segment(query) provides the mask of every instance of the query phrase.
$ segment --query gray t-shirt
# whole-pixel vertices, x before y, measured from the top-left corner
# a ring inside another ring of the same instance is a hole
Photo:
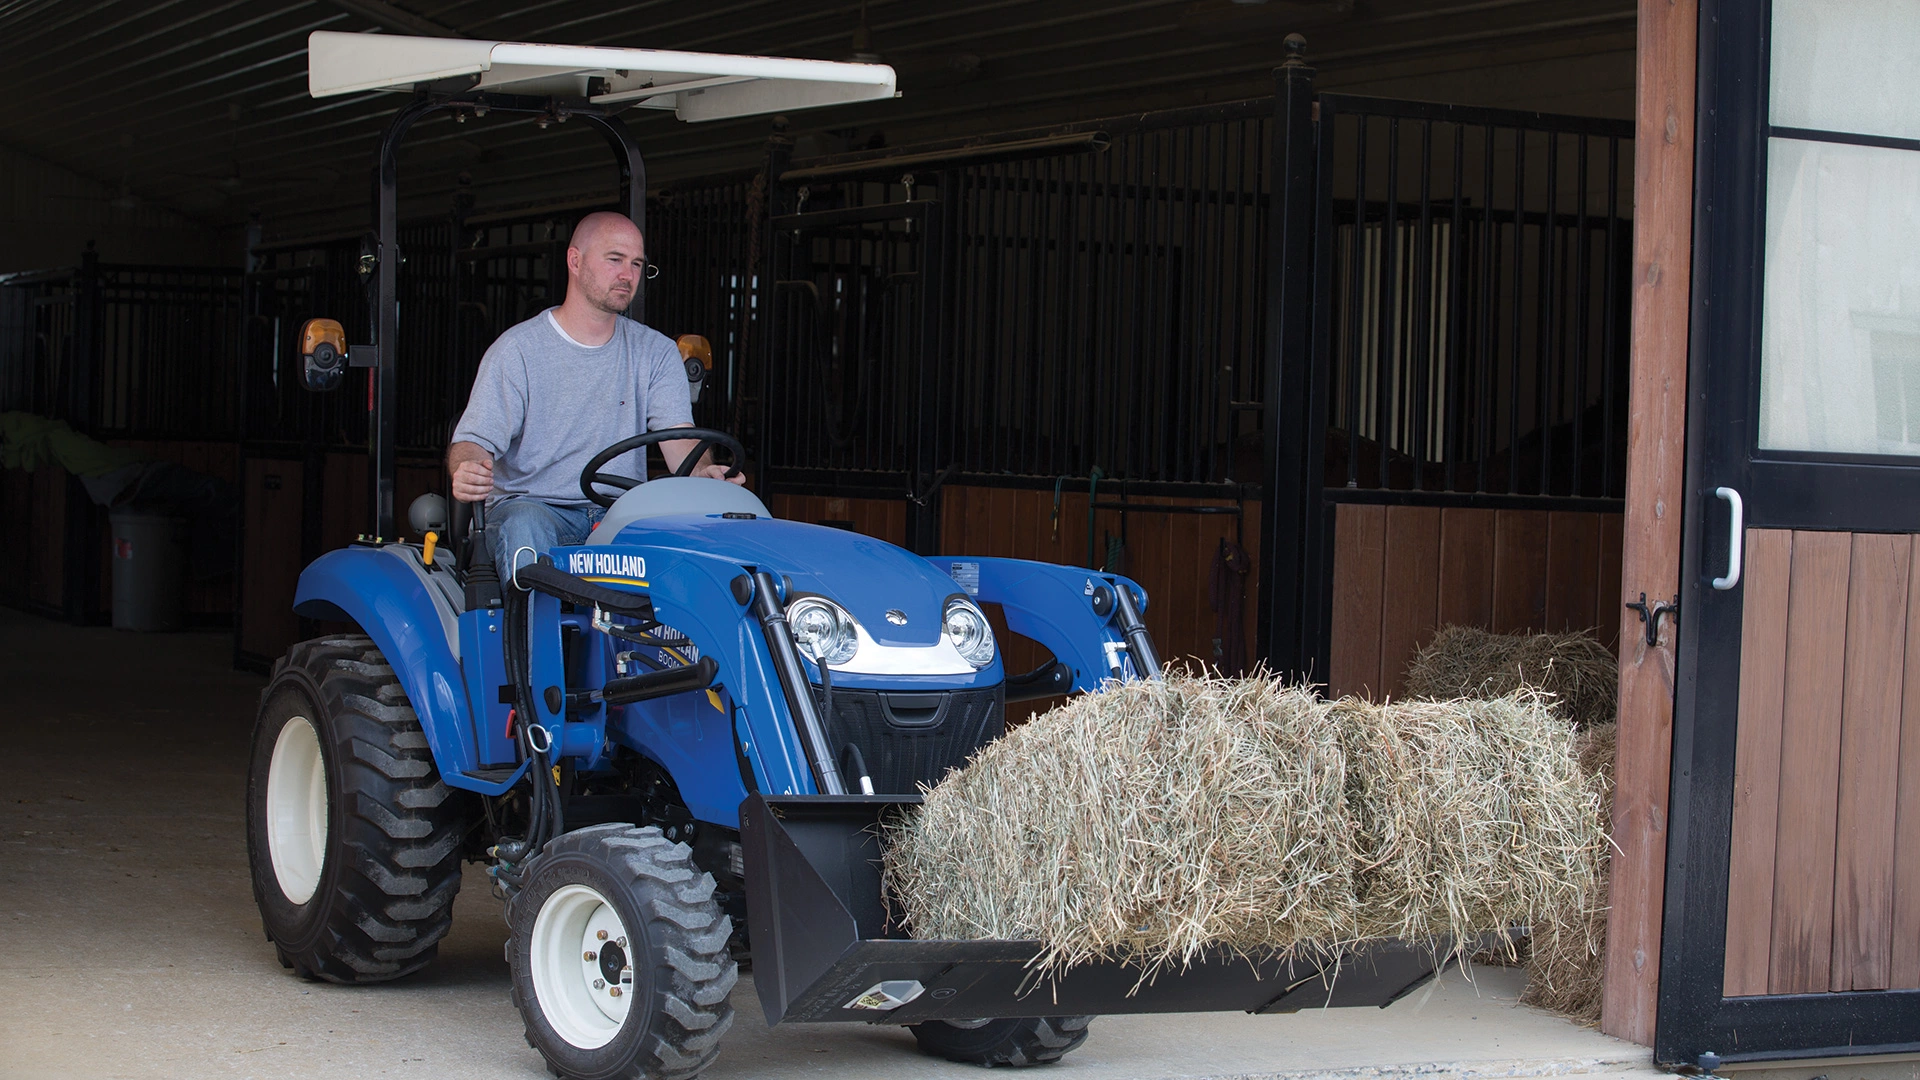
[[[496,459],[493,500],[521,494],[559,505],[588,506],[579,485],[580,473],[593,456],[609,445],[639,433],[692,423],[689,389],[683,361],[675,343],[659,332],[625,317],[618,318],[614,336],[602,346],[587,347],[565,335],[550,309],[506,330],[484,354],[465,410],[451,439],[479,444]],[[600,471],[644,479],[647,473],[642,451],[617,456]]]

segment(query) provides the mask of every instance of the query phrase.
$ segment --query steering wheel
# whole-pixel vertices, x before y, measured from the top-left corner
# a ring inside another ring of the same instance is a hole
[[[738,463],[746,458],[742,444],[731,435],[721,431],[696,427],[674,427],[643,433],[615,443],[594,456],[581,472],[580,486],[586,497],[602,507],[611,508],[618,497],[597,491],[594,484],[618,488],[624,493],[640,485],[640,479],[599,472],[600,468],[620,455],[667,441],[698,440],[698,445],[687,455],[672,475],[687,477],[711,448],[717,445],[729,451],[735,462],[724,475],[730,479],[740,473]]]

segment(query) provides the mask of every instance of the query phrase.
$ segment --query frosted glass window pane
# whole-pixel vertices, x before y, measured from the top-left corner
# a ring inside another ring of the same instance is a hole
[[[1759,446],[1763,449],[1920,456],[1920,152],[1775,138],[1769,147]]]
[[[1920,0],[1774,0],[1771,37],[1771,120],[1774,125],[1920,139]]]

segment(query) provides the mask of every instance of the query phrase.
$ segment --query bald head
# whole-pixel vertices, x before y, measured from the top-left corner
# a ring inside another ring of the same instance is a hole
[[[628,241],[635,245],[641,244],[641,235],[638,229],[626,215],[612,211],[601,211],[586,215],[576,224],[569,241],[569,248],[586,250],[603,241],[615,242]]]
[[[645,268],[644,241],[638,228],[624,214],[603,211],[590,214],[580,220],[572,233],[567,254],[569,277],[568,305],[580,301],[603,312],[617,314],[624,312],[631,303]]]

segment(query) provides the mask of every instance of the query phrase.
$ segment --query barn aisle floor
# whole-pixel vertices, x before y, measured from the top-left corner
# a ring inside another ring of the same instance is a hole
[[[73,627],[0,609],[0,876],[0,1078],[236,1077],[544,1077],[507,996],[503,922],[477,868],[470,868],[437,963],[398,984],[356,988],[303,983],[279,967],[261,933],[249,888],[242,823],[246,740],[262,678],[233,671],[225,634],[136,635]],[[1517,1004],[1520,972],[1481,968],[1471,984],[1456,971],[1385,1010],[1344,1010],[1286,1016],[1200,1015],[1101,1019],[1085,1047],[1040,1075],[1091,1080],[1130,1078],[1653,1076],[1646,1051]],[[710,1080],[774,1077],[979,1077],[980,1070],[919,1057],[905,1031],[885,1028],[766,1028],[747,977],[733,996],[739,1015]]]

